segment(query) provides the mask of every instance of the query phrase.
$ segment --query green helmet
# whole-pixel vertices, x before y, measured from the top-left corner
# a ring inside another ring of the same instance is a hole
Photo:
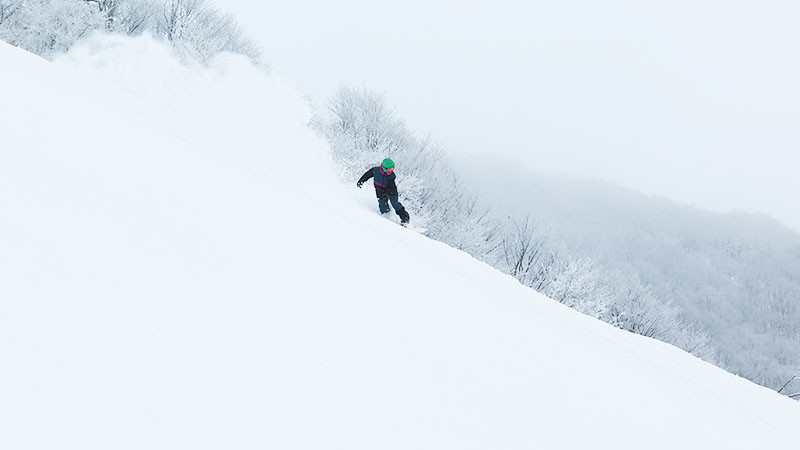
[[[389,158],[385,158],[381,163],[382,167],[387,168],[391,168],[395,167],[395,164],[393,160]]]

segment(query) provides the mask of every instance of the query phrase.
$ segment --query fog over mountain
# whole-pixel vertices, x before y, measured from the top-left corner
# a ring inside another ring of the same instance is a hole
[[[800,130],[800,59],[792,57],[800,41],[800,3],[785,1],[733,2],[722,0],[680,0],[663,3],[610,0],[456,2],[449,0],[411,0],[391,5],[363,0],[319,1],[275,4],[254,0],[226,0],[225,7],[237,12],[244,26],[262,46],[272,65],[315,99],[328,98],[343,82],[385,93],[414,130],[430,131],[455,154],[498,155],[540,172],[598,179],[720,212],[737,210],[768,214],[800,231],[800,210],[793,199],[800,198]]]
[[[714,213],[602,182],[540,174],[514,163],[488,159],[459,160],[460,178],[481,193],[480,197],[497,215],[519,218],[530,214],[539,225],[539,230],[565,246],[569,252],[594,259],[610,270],[618,270],[635,275],[652,288],[661,301],[678,305],[684,319],[708,332],[723,367],[755,381],[777,389],[797,371],[800,365],[800,241],[800,235],[770,217],[740,213]]]

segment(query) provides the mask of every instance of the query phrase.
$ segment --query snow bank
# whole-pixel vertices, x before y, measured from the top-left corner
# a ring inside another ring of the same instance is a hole
[[[797,448],[791,433],[800,428],[800,405],[698,360],[670,346],[617,330],[540,296],[469,256],[378,217],[371,192],[338,185],[328,170],[331,163],[324,144],[306,127],[310,111],[296,91],[232,55],[222,55],[207,68],[183,66],[153,39],[96,36],[52,64],[0,43],[0,84],[6,88],[0,113],[0,382],[0,448],[117,449],[323,449],[702,448]]]

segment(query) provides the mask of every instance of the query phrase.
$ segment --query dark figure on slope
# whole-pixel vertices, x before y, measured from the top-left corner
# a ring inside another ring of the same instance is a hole
[[[360,188],[368,179],[373,178],[374,185],[378,201],[380,212],[383,214],[390,212],[389,201],[400,219],[402,224],[407,224],[410,218],[408,213],[398,199],[399,195],[395,181],[396,177],[394,170],[395,164],[390,158],[386,158],[382,162],[380,166],[371,168],[358,180],[357,185]]]

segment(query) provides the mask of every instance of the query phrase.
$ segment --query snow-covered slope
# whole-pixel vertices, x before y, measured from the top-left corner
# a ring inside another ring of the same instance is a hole
[[[233,56],[222,56],[208,68],[186,68],[150,38],[96,37],[52,64],[0,43],[0,139],[0,449],[372,449],[660,448],[795,449],[800,425],[800,405],[659,342],[622,332],[550,301],[465,254],[406,230],[376,215],[371,192],[339,184],[329,172],[331,162],[322,142],[305,126],[310,113],[296,92]]]

